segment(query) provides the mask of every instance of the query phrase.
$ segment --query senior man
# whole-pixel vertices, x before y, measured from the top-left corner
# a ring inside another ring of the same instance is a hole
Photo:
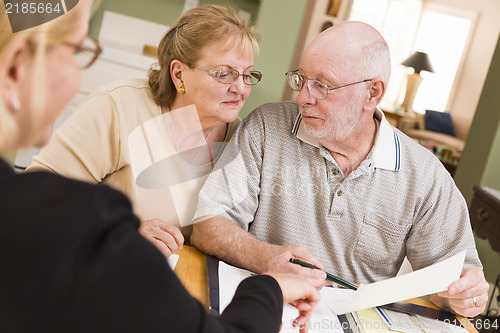
[[[476,250],[465,201],[450,175],[434,155],[390,125],[377,107],[387,88],[391,66],[389,49],[383,37],[369,25],[359,22],[346,22],[328,29],[316,37],[305,50],[298,69],[287,73],[289,85],[299,93],[295,102],[281,102],[262,105],[245,118],[232,139],[239,152],[235,155],[227,148],[201,191],[191,242],[203,251],[242,267],[258,272],[283,271],[315,276],[319,271],[300,267],[289,262],[291,257],[301,257],[349,281],[365,283],[396,276],[405,255],[414,269],[421,269],[466,249],[466,258],[461,278],[449,286],[448,290],[429,297],[435,304],[465,316],[475,316],[485,309],[488,288]]]

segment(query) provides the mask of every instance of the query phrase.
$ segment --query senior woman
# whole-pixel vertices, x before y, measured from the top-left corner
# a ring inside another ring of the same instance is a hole
[[[191,231],[191,221],[196,205],[198,193],[218,154],[214,143],[228,141],[239,123],[238,114],[250,93],[251,87],[260,81],[261,73],[253,69],[254,57],[258,52],[256,27],[251,26],[239,17],[234,10],[222,6],[208,5],[194,8],[184,13],[162,39],[158,48],[158,68],[149,70],[149,81],[137,79],[110,83],[94,92],[55,133],[49,145],[36,156],[27,171],[45,170],[92,183],[104,183],[124,192],[131,200],[135,211],[141,220],[140,233],[156,245],[165,256],[169,256],[182,246],[184,238],[188,239]],[[136,145],[128,143],[139,134],[150,152],[156,146],[161,146],[159,155],[183,155],[182,159],[171,159],[147,182],[141,180],[134,171],[133,163],[143,164],[142,155],[149,156],[147,152],[137,151]],[[173,176],[187,169],[195,169],[184,184]],[[163,114],[164,125],[147,127],[147,122]],[[158,129],[156,134],[148,132],[143,136],[142,131],[151,127]],[[198,126],[193,126],[193,111],[196,115]],[[186,132],[185,127],[201,129]],[[196,140],[197,133],[201,134],[201,139]],[[168,175],[162,180],[162,174]]]
[[[279,330],[283,302],[298,300],[299,323],[307,321],[319,299],[319,294],[311,283],[298,277],[278,274],[255,276],[242,282],[232,302],[219,318],[210,317],[200,303],[188,294],[167,264],[163,255],[137,232],[139,221],[133,213],[129,202],[123,194],[106,186],[98,186],[43,172],[17,174],[0,158],[0,332],[275,332]],[[96,42],[85,43],[91,0],[79,0],[77,6],[58,18],[40,16],[41,22],[53,21],[16,33],[9,25],[20,17],[10,17],[0,8],[0,154],[33,144],[42,145],[47,142],[50,125],[77,91],[81,78],[81,68],[89,66],[98,55],[100,48]],[[29,18],[25,26],[35,25]]]

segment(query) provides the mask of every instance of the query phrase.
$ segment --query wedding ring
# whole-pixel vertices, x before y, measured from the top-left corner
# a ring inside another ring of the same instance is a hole
[[[477,301],[476,297],[473,296],[472,298],[473,300],[473,308],[476,307],[477,303]]]

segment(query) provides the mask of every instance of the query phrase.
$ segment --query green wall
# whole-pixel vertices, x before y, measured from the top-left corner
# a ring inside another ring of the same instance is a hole
[[[500,41],[496,48],[476,111],[462,156],[456,172],[455,179],[457,185],[462,192],[469,206],[472,200],[473,194],[472,186],[477,185],[500,189],[500,149],[500,101],[499,97],[500,79]],[[500,271],[500,254],[494,251],[486,240],[476,238],[478,252],[484,266],[484,271],[488,281],[494,282]]]
[[[260,56],[255,63],[255,68],[259,70],[263,73],[263,77],[262,82],[252,88],[252,92],[243,110],[241,111],[240,116],[244,117],[255,108],[264,103],[281,101],[284,90],[287,84],[285,74],[290,68],[294,54],[296,44],[302,24],[304,13],[306,9],[307,1],[303,0],[262,0],[261,2],[257,24],[260,28],[262,33],[262,38],[260,44],[261,48],[261,52]]]
[[[183,10],[185,1],[181,0],[102,0],[100,7],[91,21],[90,32],[93,36],[98,36],[98,32],[101,24],[103,13],[106,10],[150,21],[157,23],[171,26]],[[257,0],[200,0],[198,4],[218,4],[229,5],[250,12],[252,16],[252,21],[256,21],[260,2]]]
[[[252,16],[252,22],[260,28],[262,36],[260,43],[261,53],[255,64],[255,68],[263,73],[263,78],[261,82],[252,88],[252,92],[240,114],[242,118],[249,114],[256,107],[266,102],[280,101],[286,84],[284,73],[288,71],[294,55],[296,42],[302,23],[307,1],[301,0],[200,0],[200,4],[212,3],[229,5],[250,12]],[[91,35],[97,36],[101,24],[103,12],[107,10],[167,25],[172,25],[183,10],[184,0],[103,0],[101,6],[91,21],[90,30]]]

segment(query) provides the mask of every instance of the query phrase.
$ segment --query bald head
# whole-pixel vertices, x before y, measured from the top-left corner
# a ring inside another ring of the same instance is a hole
[[[387,85],[389,80],[391,68],[390,52],[386,42],[379,32],[366,23],[353,21],[348,21],[334,26],[324,31],[313,40],[306,49],[304,53],[304,58],[309,54],[322,55],[325,65],[332,64],[338,67],[340,64],[342,68],[337,70],[347,71],[354,76],[360,79],[367,79],[377,77],[382,79]]]

